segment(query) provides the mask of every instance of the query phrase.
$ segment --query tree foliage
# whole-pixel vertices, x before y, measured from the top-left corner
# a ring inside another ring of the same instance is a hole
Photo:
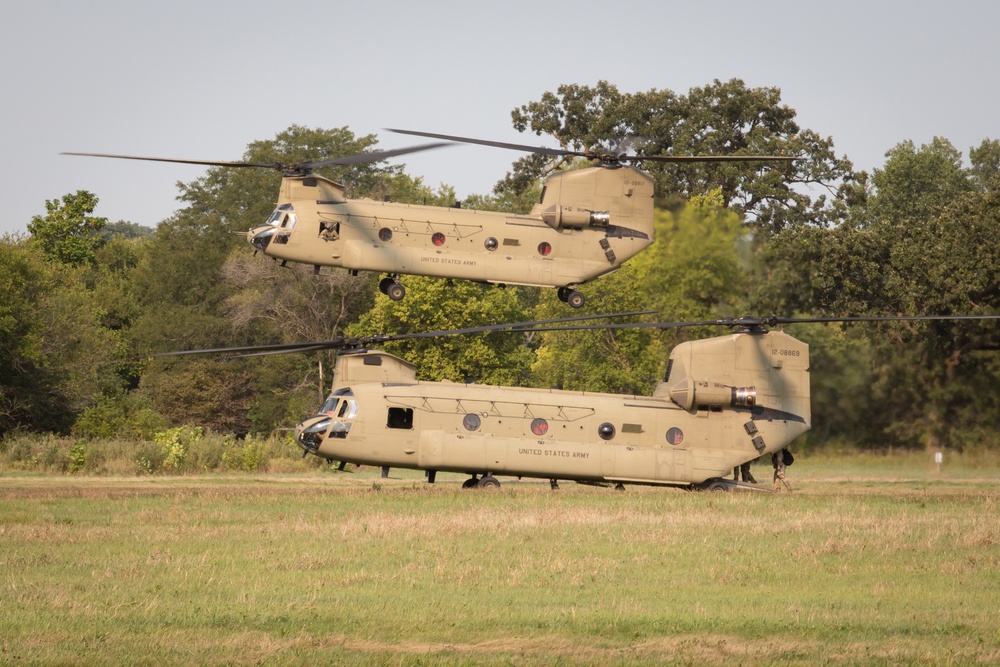
[[[863,194],[864,175],[855,173],[849,159],[835,155],[832,140],[797,125],[794,110],[782,104],[778,88],[748,88],[743,81],[736,79],[691,89],[685,96],[666,89],[624,94],[605,80],[594,86],[566,85],[512,111],[515,129],[552,137],[564,148],[578,151],[597,148],[635,151],[647,155],[784,155],[800,157],[795,162],[766,165],[750,162],[675,164],[648,162],[642,166],[653,175],[660,203],[670,209],[693,196],[719,190],[725,204],[755,223],[758,229],[777,231],[788,225],[814,224],[827,225],[837,220],[847,202]],[[530,155],[516,162],[514,172],[497,186],[497,191],[521,191],[548,173],[567,164],[565,160],[549,161],[544,156]]]
[[[453,283],[446,280],[413,276],[407,279],[407,297],[401,301],[393,301],[381,295],[377,297],[373,308],[347,330],[352,335],[364,335],[440,331],[509,322],[530,321],[531,313],[518,289],[503,289],[461,281]],[[480,334],[432,339],[421,339],[388,343],[383,348],[416,364],[419,379],[515,385],[523,384],[532,360],[532,353],[518,336],[507,333],[494,332]]]
[[[996,140],[985,139],[979,146],[970,149],[971,175],[976,186],[981,190],[996,189],[1000,187],[996,180],[1000,177],[1000,141]]]
[[[907,141],[888,152],[885,167],[874,172],[869,203],[836,229],[791,230],[777,237],[767,252],[772,269],[767,293],[772,306],[781,301],[789,309],[843,315],[926,314],[930,315],[985,314],[1000,312],[1000,189],[977,189],[978,173],[962,166],[960,153],[944,139],[938,138],[919,149]],[[962,419],[983,420],[969,412],[968,405],[990,406],[989,415],[998,414],[989,386],[996,381],[996,354],[1000,338],[996,323],[967,322],[883,323],[867,327],[872,344],[872,404],[880,407],[869,416],[895,444],[936,446],[955,442],[955,434],[970,425]]]
[[[277,263],[264,261],[247,253],[234,252],[223,267],[222,276],[230,295],[222,306],[230,324],[258,342],[289,343],[331,339],[343,333],[343,329],[371,307],[376,290],[374,276],[368,274],[353,276],[347,270],[333,269],[317,275],[309,267],[294,265],[282,268]],[[328,390],[335,352],[316,352],[314,359],[297,355],[294,360],[284,357],[271,357],[260,360],[254,379],[255,395],[254,404],[255,424],[267,431],[287,422],[288,417],[281,405],[296,396],[313,403],[321,402]]]
[[[536,359],[532,367],[531,381],[534,386],[563,388],[569,390],[637,394],[647,393],[654,386],[662,366],[662,351],[657,333],[648,329],[596,330],[540,333],[534,342],[538,345]],[[639,268],[631,262],[615,273],[601,279],[598,289],[589,290],[585,312],[596,314],[630,312],[650,310],[643,298],[649,293],[642,287]],[[538,319],[566,317],[577,313],[567,313],[566,305],[558,300],[550,289],[543,294],[536,312]]]
[[[724,207],[719,192],[703,197],[696,197],[678,212],[657,211],[655,219],[655,240],[652,246],[616,272],[597,281],[588,292],[587,312],[599,313],[655,311],[657,319],[669,321],[703,320],[731,313],[745,302],[748,267],[741,257],[747,233],[738,214]],[[555,332],[543,335],[532,373],[535,386],[560,386],[567,389],[648,395],[662,376],[664,361],[672,346],[681,340],[718,335],[718,330],[691,328],[656,332],[650,329]],[[565,316],[565,308],[549,290],[542,298],[537,315],[542,318]]]
[[[0,288],[7,295],[0,306],[0,435],[17,427],[58,431],[68,429],[76,415],[104,391],[116,386],[113,363],[116,356],[114,341],[108,330],[99,321],[93,295],[83,280],[85,268],[47,261],[37,245],[6,238],[0,243]]]
[[[226,346],[297,339],[325,339],[370,304],[370,277],[348,278],[346,272],[334,272],[321,278],[308,275],[302,268],[278,270],[274,263],[253,255],[240,234],[267,219],[272,210],[282,176],[276,170],[212,167],[201,178],[180,185],[179,200],[186,205],[158,226],[136,273],[145,310],[135,328],[135,342],[150,351]],[[284,369],[287,375],[252,371],[247,367],[231,367],[218,360],[201,360],[201,371],[187,371],[177,364],[155,365],[146,372],[145,387],[166,415],[176,420],[184,415],[184,394],[170,390],[172,376],[177,373],[177,383],[192,383],[197,377],[213,375],[208,369],[215,363],[218,376],[227,376],[252,389],[254,397],[234,396],[223,387],[217,387],[215,407],[232,400],[230,410],[245,410],[238,430],[257,428],[267,431],[286,423],[285,411],[273,403],[291,397],[300,402],[304,386],[324,384],[323,362],[315,366],[301,360],[291,366],[285,361],[265,361],[259,366]],[[347,127],[329,130],[293,125],[272,139],[250,143],[242,161],[261,163],[293,163],[372,152],[377,147],[374,135],[356,137]],[[322,167],[315,172],[344,184],[353,197],[390,195],[394,199],[451,203],[455,193],[444,185],[437,193],[405,175],[400,167],[378,162],[363,165]],[[192,415],[204,413],[195,403],[200,393],[193,390],[186,401]],[[256,415],[252,421],[246,417],[246,409]]]
[[[104,242],[101,232],[107,223],[106,218],[91,216],[99,200],[95,195],[79,189],[76,193],[64,195],[60,200],[46,200],[47,214],[34,216],[27,226],[33,238],[40,246],[47,257],[74,266],[93,263],[95,250]]]
[[[377,275],[286,267],[253,255],[241,235],[271,212],[281,175],[267,170],[211,168],[195,181],[179,184],[181,208],[152,233],[124,221],[109,225],[91,215],[98,198],[82,191],[47,203],[48,214],[32,220],[31,237],[0,240],[0,362],[0,435],[19,429],[74,433],[78,438],[148,437],[184,427],[241,435],[291,426],[314,407],[330,383],[331,354],[247,358],[141,359],[151,351],[329,339],[341,334],[410,333],[575,315],[550,290],[497,288],[428,278],[406,277],[407,298],[398,303],[376,294]],[[658,181],[655,244],[616,272],[584,286],[588,314],[654,309],[661,320],[698,320],[730,315],[1000,313],[1000,142],[988,139],[969,151],[969,163],[946,139],[896,145],[869,178],[834,153],[832,140],[800,127],[776,88],[751,88],[734,79],[677,94],[665,89],[623,94],[610,84],[563,86],[513,111],[515,128],[550,136],[568,149],[617,148],[655,154],[785,154],[803,157],[792,165],[645,165]],[[855,326],[803,326],[791,332],[811,345],[814,428],[810,444],[833,440],[871,447],[934,445],[965,447],[996,440],[1000,411],[994,388],[1000,378],[997,325],[966,322]],[[668,350],[680,340],[720,334],[707,330],[609,331],[515,335],[495,333],[394,343],[385,348],[416,363],[420,378],[644,394],[660,379]],[[243,159],[256,162],[295,162],[376,150],[375,136],[292,126],[274,138],[249,144]],[[351,196],[448,206],[456,204],[453,187],[431,188],[399,166],[375,164],[319,170],[346,185]],[[581,165],[528,156],[492,194],[470,196],[463,206],[525,213],[537,199],[542,174]],[[75,447],[66,469],[91,469],[90,444]],[[253,468],[254,448],[248,447],[245,466]]]

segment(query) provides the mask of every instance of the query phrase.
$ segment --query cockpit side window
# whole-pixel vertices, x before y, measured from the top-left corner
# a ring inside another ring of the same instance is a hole
[[[348,399],[341,402],[337,417],[345,419],[353,419],[357,413],[357,401],[350,399]]]

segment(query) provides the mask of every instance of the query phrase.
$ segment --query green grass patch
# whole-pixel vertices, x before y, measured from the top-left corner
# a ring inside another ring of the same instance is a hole
[[[995,611],[1000,585],[999,471],[938,477],[918,465],[919,477],[863,461],[851,470],[829,470],[834,464],[806,458],[789,469],[796,493],[702,493],[631,487],[625,492],[565,483],[554,493],[545,482],[506,480],[500,492],[462,491],[458,475],[441,475],[432,487],[418,473],[397,471],[386,481],[371,467],[351,474],[127,477],[0,475],[0,663],[399,664],[857,664],[990,664],[1000,661],[1000,622]]]

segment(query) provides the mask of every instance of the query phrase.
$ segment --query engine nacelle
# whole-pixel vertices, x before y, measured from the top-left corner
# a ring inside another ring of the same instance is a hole
[[[668,390],[672,401],[686,410],[690,410],[695,406],[738,407],[753,408],[756,403],[756,390],[754,386],[740,387],[731,386],[716,382],[706,381],[697,381],[690,377],[686,377]]]
[[[586,227],[607,228],[610,224],[610,211],[594,211],[568,206],[555,205],[542,212],[541,216],[545,223],[556,230],[567,229],[582,229]]]

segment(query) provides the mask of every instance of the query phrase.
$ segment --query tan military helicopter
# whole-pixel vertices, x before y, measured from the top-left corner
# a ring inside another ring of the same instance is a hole
[[[515,324],[502,324],[447,331],[348,338],[305,344],[272,345],[165,353],[169,355],[208,353],[262,354],[339,349],[332,391],[317,415],[300,422],[294,433],[303,452],[330,460],[376,466],[425,470],[432,484],[438,470],[469,474],[465,487],[500,487],[496,475],[577,481],[587,483],[637,484],[720,490],[741,486],[727,478],[735,466],[783,449],[811,426],[809,348],[803,341],[768,327],[809,322],[873,322],[903,320],[995,319],[1000,315],[818,318],[745,318],[687,322],[568,324],[572,320],[618,317],[637,313],[624,313]],[[416,380],[415,366],[399,357],[368,347],[389,341],[508,330],[515,333],[589,328],[675,328],[691,326],[720,326],[733,330],[728,335],[679,343],[670,354],[665,377],[651,396],[624,395]]]
[[[236,167],[277,168],[284,174],[275,209],[267,221],[248,230],[247,239],[256,250],[279,261],[312,264],[317,272],[324,266],[385,273],[379,289],[395,301],[404,298],[406,292],[398,277],[404,274],[459,279],[502,285],[526,285],[558,288],[559,299],[578,309],[586,300],[576,287],[613,271],[653,242],[653,181],[650,175],[630,165],[643,161],[673,162],[786,161],[796,158],[784,156],[700,156],[630,155],[611,152],[571,151],[404,130],[390,130],[400,133],[557,156],[581,157],[593,161],[597,166],[553,174],[547,178],[540,200],[528,215],[347,198],[344,186],[312,173],[321,166],[362,164],[447,145],[443,142],[341,158],[291,164],[205,161],[87,153],[65,154]]]

